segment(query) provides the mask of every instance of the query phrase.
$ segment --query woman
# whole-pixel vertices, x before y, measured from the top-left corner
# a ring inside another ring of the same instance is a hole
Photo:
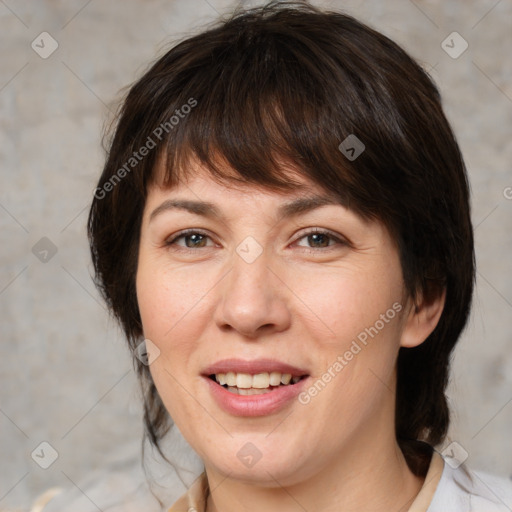
[[[131,89],[123,105],[89,216],[89,237],[98,286],[128,338],[144,393],[146,433],[156,448],[174,423],[204,462],[205,473],[169,511],[334,510],[410,511],[507,510],[510,490],[497,480],[491,490],[462,466],[446,464],[433,448],[443,442],[450,421],[445,393],[450,355],[468,318],[474,280],[474,255],[466,173],[460,151],[441,107],[438,91],[426,73],[392,41],[348,16],[297,3],[281,2],[237,13],[232,18],[178,44],[154,64]]]

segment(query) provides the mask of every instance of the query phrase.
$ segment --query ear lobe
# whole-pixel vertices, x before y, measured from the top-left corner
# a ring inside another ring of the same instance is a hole
[[[446,289],[444,286],[435,293],[430,293],[422,297],[417,304],[411,303],[409,313],[404,325],[402,333],[400,346],[410,348],[415,347],[424,342],[433,331],[438,323],[444,308],[446,296]]]

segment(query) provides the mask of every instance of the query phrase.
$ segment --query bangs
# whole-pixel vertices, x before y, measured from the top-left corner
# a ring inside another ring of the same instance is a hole
[[[148,185],[156,182],[171,188],[198,171],[191,163],[196,161],[217,181],[247,184],[286,191],[303,187],[304,178],[337,198],[341,204],[368,220],[380,220],[390,228],[397,223],[396,198],[411,194],[411,182],[404,174],[424,173],[429,165],[422,131],[431,131],[432,118],[422,106],[427,95],[436,94],[434,85],[413,61],[403,58],[403,52],[383,36],[340,15],[324,16],[321,23],[308,23],[303,16],[317,11],[304,5],[296,11],[273,9],[247,13],[207,32],[208,42],[202,34],[184,40],[160,58],[131,90],[126,104],[136,105],[128,119],[123,119],[123,132],[117,134],[121,149],[128,149],[127,158],[149,138],[157,149],[137,165],[134,175],[135,193],[145,200]],[[362,147],[361,153],[351,159],[340,147],[345,141],[355,139]],[[407,77],[413,90],[407,97],[400,85],[402,77]],[[287,16],[286,23],[281,22],[280,15]]]
[[[292,128],[279,119],[280,127],[276,122],[278,108],[274,103],[268,107],[275,109],[273,114],[268,112],[261,103],[258,112],[254,111],[255,116],[248,116],[243,119],[232,119],[221,124],[216,121],[216,113],[209,111],[205,114],[210,118],[199,121],[190,120],[183,128],[182,140],[178,141],[175,137],[169,138],[162,156],[162,162],[164,171],[163,186],[170,187],[194,177],[197,171],[192,162],[197,163],[208,171],[212,179],[222,184],[228,183],[232,186],[239,184],[250,184],[273,190],[281,190],[285,191],[303,187],[302,181],[296,176],[310,177],[303,160],[295,155],[289,140],[293,134]],[[289,131],[286,138],[282,135],[285,130]],[[209,126],[204,122],[211,122]]]
[[[178,70],[172,82],[180,85],[181,91],[161,118],[168,119],[170,114],[184,108],[188,104],[195,104],[161,142],[159,162],[163,162],[163,186],[171,187],[190,177],[192,170],[191,162],[196,161],[209,171],[214,180],[247,183],[273,189],[288,190],[303,186],[297,179],[298,175],[313,181],[331,194],[337,191],[341,202],[348,203],[351,180],[360,184],[360,179],[350,178],[349,166],[337,146],[353,129],[351,122],[340,117],[333,105],[335,96],[339,94],[339,76],[335,80],[333,70],[319,57],[323,52],[309,39],[301,40],[295,32],[292,39],[284,34],[267,32],[258,33],[257,40],[245,34],[217,49],[206,51],[185,69]],[[154,182],[156,178],[154,168],[150,173],[148,183]],[[187,51],[179,45],[173,50],[178,54]],[[175,61],[174,69],[180,65]]]

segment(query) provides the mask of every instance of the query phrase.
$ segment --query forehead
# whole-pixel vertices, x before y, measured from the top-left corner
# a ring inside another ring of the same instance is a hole
[[[281,174],[279,178],[287,182],[286,188],[262,183],[248,181],[240,176],[237,172],[227,165],[219,165],[222,172],[221,176],[216,175],[196,159],[190,159],[178,174],[175,185],[165,185],[166,171],[164,160],[160,159],[154,171],[154,177],[147,189],[147,203],[152,203],[161,198],[188,194],[199,200],[216,196],[219,201],[233,200],[240,201],[269,198],[282,199],[287,199],[313,195],[328,197],[332,203],[342,204],[334,191],[328,191],[303,174],[294,166],[283,163],[280,168]]]
[[[286,187],[281,187],[268,183],[268,179],[261,183],[251,181],[241,175],[229,165],[217,153],[214,165],[221,171],[218,175],[192,155],[172,177],[174,183],[166,184],[167,175],[166,156],[161,156],[158,160],[147,188],[143,215],[145,224],[151,221],[165,211],[177,210],[186,211],[214,219],[236,219],[242,216],[252,215],[251,219],[256,221],[260,218],[286,219],[311,212],[323,206],[334,206],[344,211],[344,217],[348,215],[359,221],[361,226],[368,228],[375,224],[384,226],[381,218],[377,215],[366,215],[356,207],[356,203],[347,192],[339,190],[327,180],[322,184],[309,177],[306,172],[293,163],[279,158],[274,158],[278,166],[273,172]],[[244,176],[251,175],[245,171]]]
[[[244,226],[270,223],[274,225],[281,222],[289,221],[324,210],[326,217],[320,217],[336,226],[351,227],[352,240],[359,240],[360,244],[367,243],[371,237],[377,244],[394,245],[394,238],[379,218],[364,216],[344,201],[342,196],[333,189],[329,190],[290,167],[286,167],[284,172],[294,179],[286,190],[245,180],[229,167],[226,174],[219,178],[195,160],[180,177],[175,185],[164,185],[165,167],[158,169],[159,179],[153,181],[148,188],[143,217],[143,226],[147,229],[151,226],[165,226],[168,212],[183,212],[228,225],[234,224]]]
[[[338,223],[352,226],[352,239],[359,240],[365,232],[368,236],[372,234],[380,240],[384,237],[389,237],[384,226],[376,219],[367,219],[343,204],[333,191],[326,191],[319,185],[303,176],[296,175],[297,186],[288,191],[276,190],[269,187],[245,182],[223,181],[216,180],[207,169],[198,166],[175,186],[165,186],[161,183],[154,183],[149,191],[146,202],[144,216],[144,225],[148,227],[152,225],[164,226],[169,212],[183,212],[214,221],[220,221],[223,225],[227,222],[245,226],[269,223],[273,224],[299,218],[303,215],[313,214],[324,207],[327,217],[334,227]]]

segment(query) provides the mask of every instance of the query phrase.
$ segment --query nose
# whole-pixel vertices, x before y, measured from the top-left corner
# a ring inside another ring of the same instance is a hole
[[[288,301],[289,291],[278,272],[270,268],[267,260],[263,254],[255,261],[248,263],[235,253],[233,257],[233,267],[224,280],[221,290],[221,298],[215,311],[214,316],[215,322],[222,331],[235,331],[247,338],[255,339],[262,335],[284,331],[290,326],[291,318]]]

